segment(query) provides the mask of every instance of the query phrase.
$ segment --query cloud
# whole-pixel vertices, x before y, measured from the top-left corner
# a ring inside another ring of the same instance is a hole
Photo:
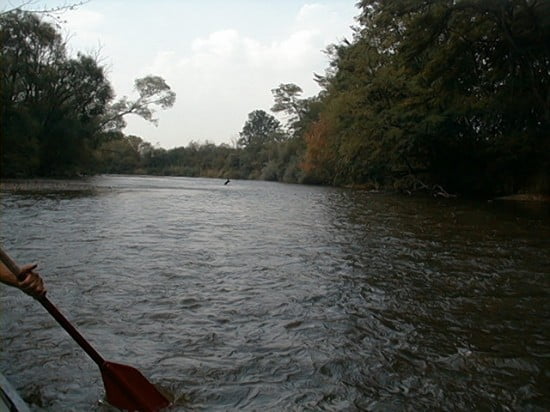
[[[196,38],[192,43],[192,51],[199,54],[204,53],[211,55],[222,57],[222,58],[229,57],[235,52],[240,42],[240,36],[237,30],[231,29],[212,32],[207,38]]]
[[[305,88],[312,94],[318,90],[312,79],[313,73],[306,69],[319,64],[320,57],[318,35],[314,30],[300,30],[279,41],[264,43],[243,35],[235,29],[215,31],[204,37],[193,39],[190,55],[182,56],[171,50],[159,51],[152,64],[144,69],[142,74],[154,73],[163,76],[177,94],[177,103],[171,111],[162,114],[161,127],[167,124],[177,128],[176,118],[185,125],[188,135],[178,137],[182,140],[204,140],[208,139],[217,143],[227,140],[240,131],[249,112],[256,109],[269,110],[273,103],[271,90],[281,83],[294,82]]]
[[[321,51],[325,46],[321,28],[299,28],[280,40],[264,43],[244,35],[235,29],[226,29],[213,32],[206,36],[195,38],[191,44],[191,53],[187,55],[179,55],[175,50],[162,50],[157,53],[151,65],[144,69],[146,71],[174,78],[175,82],[187,82],[191,79],[208,81],[202,85],[208,88],[208,84],[219,84],[221,94],[226,87],[236,82],[248,83],[262,79],[264,84],[269,84],[268,88],[277,86],[279,82],[312,82],[314,68],[324,67],[325,58]],[[242,84],[243,89],[247,89],[247,84]]]
[[[150,26],[140,26],[137,19],[139,8],[129,10],[134,14],[119,25],[113,25],[113,16],[121,12],[106,2],[102,13],[83,8],[72,12],[68,27],[75,35],[76,44],[105,44],[104,54],[108,57],[111,69],[110,76],[118,95],[132,95],[131,87],[135,78],[150,74],[161,75],[177,94],[176,104],[170,109],[157,114],[160,120],[158,128],[134,116],[128,116],[126,133],[139,135],[154,144],[158,141],[165,148],[186,145],[190,140],[227,142],[241,130],[249,112],[258,109],[269,110],[273,103],[271,90],[282,83],[297,83],[304,91],[304,97],[316,94],[320,89],[313,79],[313,73],[323,73],[328,64],[327,57],[322,51],[331,43],[341,40],[344,34],[350,34],[350,15],[353,5],[342,6],[334,3],[330,4],[308,3],[297,9],[289,19],[263,22],[250,17],[250,25],[230,18],[206,26],[194,21],[180,28],[169,18],[166,29],[155,26],[155,17],[150,22]],[[268,30],[261,32],[264,25]]]

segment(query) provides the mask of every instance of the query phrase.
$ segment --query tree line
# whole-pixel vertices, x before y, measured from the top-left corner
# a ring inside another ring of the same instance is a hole
[[[1,175],[6,177],[53,176],[74,176],[78,174],[100,172],[105,144],[124,138],[121,131],[125,125],[124,117],[129,114],[138,115],[149,121],[156,121],[153,107],[168,108],[175,103],[175,94],[161,77],[151,75],[135,80],[135,90],[138,96],[135,100],[124,97],[114,101],[114,92],[102,66],[98,62],[96,57],[78,53],[76,57],[68,56],[66,43],[54,25],[46,22],[37,14],[16,10],[0,14],[0,36],[1,42],[0,67]]]
[[[123,135],[124,116],[133,113],[154,121],[151,106],[170,107],[176,98],[162,78],[152,76],[136,81],[137,100],[122,99],[113,103],[113,92],[100,65],[90,56],[67,57],[63,43],[54,28],[33,15],[16,12],[0,16],[2,41],[2,176],[63,175],[78,173],[129,173],[240,178],[335,185],[353,185],[409,191],[424,190],[475,195],[499,195],[525,191],[550,193],[550,139],[548,135],[550,115],[550,2],[543,0],[365,0],[358,2],[359,12],[353,38],[327,48],[330,64],[323,75],[314,75],[322,90],[315,97],[303,98],[300,86],[285,82],[272,90],[274,101],[270,114],[260,108],[250,113],[234,146],[194,142],[185,147],[167,150],[153,146],[140,137]]]
[[[332,59],[327,75],[318,79],[323,86],[321,111],[318,119],[304,135],[307,148],[305,158],[306,170],[322,182],[341,183],[370,183],[382,186],[403,187],[442,186],[449,191],[473,194],[503,194],[521,191],[549,192],[550,148],[549,126],[550,114],[550,2],[543,0],[363,0],[358,3],[361,11],[353,40],[331,48]]]

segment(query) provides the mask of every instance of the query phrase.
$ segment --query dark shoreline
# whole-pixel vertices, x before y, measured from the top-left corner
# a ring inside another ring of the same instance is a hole
[[[73,179],[63,179],[45,178],[19,179],[13,178],[0,180],[0,192],[26,193],[37,192],[41,193],[54,192],[94,192],[104,190],[109,188],[96,185],[92,180],[92,177],[82,177]],[[497,197],[486,200],[493,201],[537,202],[546,203],[550,203],[550,195],[533,193],[531,194],[519,194]],[[389,193],[392,192],[381,189],[376,191],[369,185],[347,185],[341,187],[346,189],[357,190],[364,190],[374,193]],[[395,190],[394,193],[399,193]]]
[[[0,191],[15,192],[68,192],[95,191],[100,188],[86,178],[70,180],[58,179],[45,179],[37,178],[35,179],[4,179],[0,180]]]

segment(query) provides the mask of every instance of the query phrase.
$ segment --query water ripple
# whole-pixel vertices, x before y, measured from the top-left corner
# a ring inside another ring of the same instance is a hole
[[[2,243],[19,261],[38,260],[52,299],[107,359],[133,365],[173,396],[176,410],[546,410],[550,402],[548,387],[550,364],[550,271],[550,215],[547,208],[528,209],[496,204],[396,197],[365,192],[257,182],[232,181],[227,187],[217,179],[158,178],[105,176],[88,180],[83,193],[2,193]],[[96,367],[37,303],[13,289],[2,287],[2,341],[0,366],[35,410],[105,410],[97,402],[102,396],[102,382]]]

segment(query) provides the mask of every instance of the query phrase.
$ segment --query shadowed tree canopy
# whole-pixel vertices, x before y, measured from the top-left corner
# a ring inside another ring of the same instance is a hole
[[[7,175],[61,175],[75,173],[81,166],[87,167],[90,160],[89,150],[94,144],[94,131],[105,112],[107,103],[112,99],[113,91],[102,69],[92,57],[79,54],[73,59],[67,56],[65,43],[55,28],[33,14],[18,11],[0,15],[0,35],[3,41],[0,54],[1,76],[0,98],[2,103],[1,118],[2,174]]]
[[[519,190],[549,191],[550,144],[548,135],[550,106],[550,2],[543,0],[439,0],[427,1],[405,0],[364,0],[358,3],[361,11],[353,40],[330,48],[331,62],[326,76],[317,78],[323,88],[320,121],[306,133],[308,170],[326,183],[369,183],[392,185],[404,177],[440,185],[460,193],[513,193]]]
[[[172,106],[175,100],[175,94],[161,77],[151,76],[136,80],[136,87],[139,97],[131,102],[126,97],[111,105],[114,94],[103,67],[99,65],[96,58],[79,53],[74,58],[68,55],[65,42],[54,26],[32,13],[17,10],[0,14],[0,36],[1,40],[0,61],[1,170],[2,176],[65,176],[93,172],[97,162],[95,150],[109,135],[104,132],[120,130],[124,125],[123,116],[134,113],[156,123],[151,106],[156,105],[164,109]]]
[[[101,66],[93,58],[83,55],[67,56],[64,43],[54,27],[22,12],[0,14],[0,27],[2,38],[0,95],[2,106],[1,162],[3,175],[17,176],[70,174],[88,170],[260,179],[342,185],[355,184],[412,191],[416,188],[486,196],[525,192],[550,193],[550,2],[546,0],[362,0],[353,38],[327,48],[330,62],[324,76],[314,75],[322,89],[318,95],[303,99],[301,88],[293,83],[282,83],[272,91],[274,99],[273,113],[285,115],[285,129],[276,118],[262,110],[250,112],[234,148],[206,144],[168,150],[154,147],[137,137],[126,137],[121,133],[126,115],[135,114],[156,123],[154,109],[172,107],[176,97],[162,78],[151,75],[135,81],[136,97],[123,97],[113,102],[113,92]]]

